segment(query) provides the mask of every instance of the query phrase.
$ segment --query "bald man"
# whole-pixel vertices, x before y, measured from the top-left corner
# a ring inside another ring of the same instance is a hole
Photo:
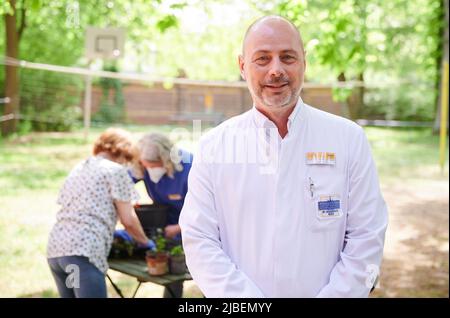
[[[247,82],[253,101],[252,109],[223,123],[206,134],[201,138],[188,181],[188,191],[180,218],[183,242],[188,267],[194,279],[206,297],[367,297],[378,277],[387,225],[387,209],[379,188],[378,177],[367,140],[362,129],[351,121],[319,110],[303,103],[300,97],[306,66],[304,49],[300,33],[291,22],[279,16],[267,16],[255,21],[246,32],[239,61],[241,75]]]

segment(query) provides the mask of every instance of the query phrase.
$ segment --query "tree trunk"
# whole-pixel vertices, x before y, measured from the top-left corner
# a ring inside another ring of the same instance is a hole
[[[358,90],[359,91],[358,112],[359,117],[361,114],[361,110],[364,106],[364,100],[365,90],[365,86],[360,86]],[[364,74],[365,73],[361,72],[358,77],[358,80],[362,83],[364,83]]]
[[[359,119],[361,106],[363,105],[364,91],[364,87],[359,87],[355,89],[354,89],[351,95],[346,99],[347,112],[346,116],[353,120]],[[346,82],[346,77],[344,72],[341,72],[337,78],[339,82]],[[361,73],[357,76],[359,81],[363,81],[364,80],[363,73]]]
[[[441,103],[442,87],[443,73],[444,75],[443,69],[444,61],[449,62],[449,32],[448,28],[449,24],[449,0],[443,0],[444,19],[444,24],[442,28],[442,47],[443,53],[441,58],[440,69],[440,81],[438,86],[439,90],[439,94],[437,99],[437,103],[435,120],[433,129],[433,133],[437,134],[440,130],[441,114]]]
[[[19,83],[18,68],[15,66],[5,65],[5,87],[4,96],[9,99],[4,108],[4,115],[13,114],[18,115],[19,111],[19,103],[20,99],[19,92]],[[7,14],[4,15],[6,36],[6,56],[11,58],[18,59],[19,35],[16,24],[16,0],[8,0],[13,11],[13,15]],[[7,135],[15,131],[17,124],[17,118],[12,119],[2,123],[2,131],[3,135]]]
[[[361,111],[364,101],[364,88],[363,86],[359,86],[353,90],[352,95],[348,98],[347,103],[348,103],[349,115],[352,120],[360,119]],[[365,74],[361,73],[358,76],[358,81],[363,82],[364,82],[364,75]]]

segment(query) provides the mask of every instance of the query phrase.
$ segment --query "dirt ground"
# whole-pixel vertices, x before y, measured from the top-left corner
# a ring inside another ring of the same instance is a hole
[[[382,190],[389,209],[389,224],[386,236],[384,258],[381,270],[380,286],[372,293],[371,297],[449,297],[449,185],[448,180],[427,180],[413,183],[407,182],[383,187]]]

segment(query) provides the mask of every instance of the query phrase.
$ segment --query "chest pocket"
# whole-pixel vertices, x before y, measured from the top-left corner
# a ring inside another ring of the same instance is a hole
[[[306,214],[305,219],[307,227],[312,231],[332,231],[344,226],[347,212],[346,187],[345,175],[333,166],[319,165],[311,165],[306,170],[306,174],[304,182],[304,192],[306,207],[305,212]]]

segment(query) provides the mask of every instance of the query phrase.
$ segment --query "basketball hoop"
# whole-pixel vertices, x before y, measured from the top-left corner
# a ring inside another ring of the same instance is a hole
[[[122,28],[106,28],[88,27],[86,31],[85,52],[85,56],[89,59],[101,58],[104,59],[117,59],[124,56],[124,52],[125,30]]]

